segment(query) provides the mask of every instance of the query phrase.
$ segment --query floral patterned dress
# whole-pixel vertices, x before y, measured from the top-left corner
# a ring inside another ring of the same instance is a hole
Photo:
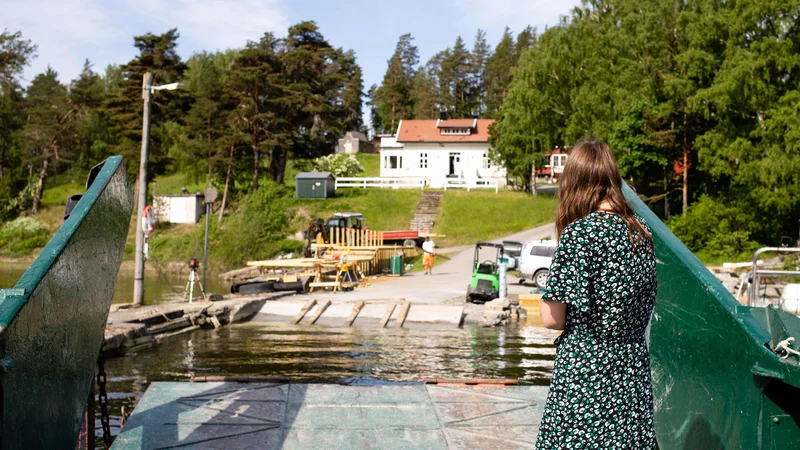
[[[653,417],[654,411],[649,357],[645,339],[645,332],[653,310],[657,288],[655,256],[647,244],[634,244],[630,239],[627,224],[622,217],[611,213],[595,212],[572,223],[563,230],[550,270],[543,300],[568,303],[565,330],[557,340],[557,351],[551,383],[537,441],[537,449],[656,449]],[[636,217],[646,226],[643,219]]]

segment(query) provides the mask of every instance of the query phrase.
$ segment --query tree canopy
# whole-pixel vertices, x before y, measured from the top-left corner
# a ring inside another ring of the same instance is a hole
[[[599,137],[610,143],[625,178],[662,217],[682,213],[670,221],[676,231],[689,229],[684,223],[710,213],[713,203],[737,216],[734,238],[730,220],[711,221],[704,239],[691,238],[693,251],[711,242],[728,253],[747,253],[756,242],[776,245],[782,235],[797,237],[800,213],[800,149],[798,139],[800,64],[800,9],[797,1],[772,2],[756,0],[738,2],[657,0],[646,2],[627,0],[593,0],[574,10],[561,24],[542,33],[522,55],[499,112],[500,120],[492,130],[495,157],[513,170],[535,150],[534,142],[545,150],[560,144],[567,149],[584,137]]]

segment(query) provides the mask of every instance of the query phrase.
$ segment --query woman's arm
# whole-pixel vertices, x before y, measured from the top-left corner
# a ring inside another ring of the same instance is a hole
[[[563,330],[565,326],[567,310],[568,304],[554,301],[541,301],[540,306],[540,313],[544,328],[545,327],[554,330]]]

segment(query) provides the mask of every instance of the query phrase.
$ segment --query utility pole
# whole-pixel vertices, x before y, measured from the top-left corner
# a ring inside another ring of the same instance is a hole
[[[538,194],[536,188],[536,164],[535,141],[535,132],[532,138],[532,189],[533,197],[537,197]]]
[[[135,259],[135,269],[133,302],[135,306],[142,306],[144,298],[144,242],[145,238],[143,226],[143,211],[146,205],[147,199],[147,165],[149,157],[150,113],[150,103],[153,92],[161,90],[177,90],[184,86],[180,83],[175,83],[159,86],[153,86],[153,73],[147,72],[143,75],[142,97],[144,101],[143,111],[142,141],[141,146],[139,176],[138,187],[139,185],[137,212]]]
[[[144,101],[143,110],[143,120],[138,189],[137,225],[135,229],[136,236],[135,253],[135,269],[133,302],[135,306],[142,306],[144,298],[144,231],[142,226],[143,216],[143,211],[147,201],[147,166],[149,155],[150,111],[150,101],[152,93],[152,84],[153,76],[151,72],[146,72],[143,77],[142,97]]]

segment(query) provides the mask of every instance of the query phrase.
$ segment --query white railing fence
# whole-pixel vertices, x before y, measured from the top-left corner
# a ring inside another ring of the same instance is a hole
[[[445,192],[449,188],[465,188],[468,192],[472,189],[479,189],[483,188],[494,189],[496,193],[499,191],[499,184],[497,179],[474,179],[470,180],[463,178],[449,178],[445,180],[444,188]]]
[[[426,177],[344,177],[336,179],[335,187],[337,190],[341,188],[381,188],[400,189],[411,188],[424,190],[426,186],[430,187],[430,180]],[[496,193],[499,191],[499,183],[498,179],[490,178],[479,178],[475,179],[457,178],[449,178],[444,181],[443,187],[446,192],[447,189],[460,188],[469,190],[474,189],[494,189]]]
[[[427,177],[404,177],[400,178],[374,177],[344,177],[336,179],[335,187],[338,191],[339,188],[389,188],[393,189],[408,188],[417,188],[423,190],[428,182]]]

